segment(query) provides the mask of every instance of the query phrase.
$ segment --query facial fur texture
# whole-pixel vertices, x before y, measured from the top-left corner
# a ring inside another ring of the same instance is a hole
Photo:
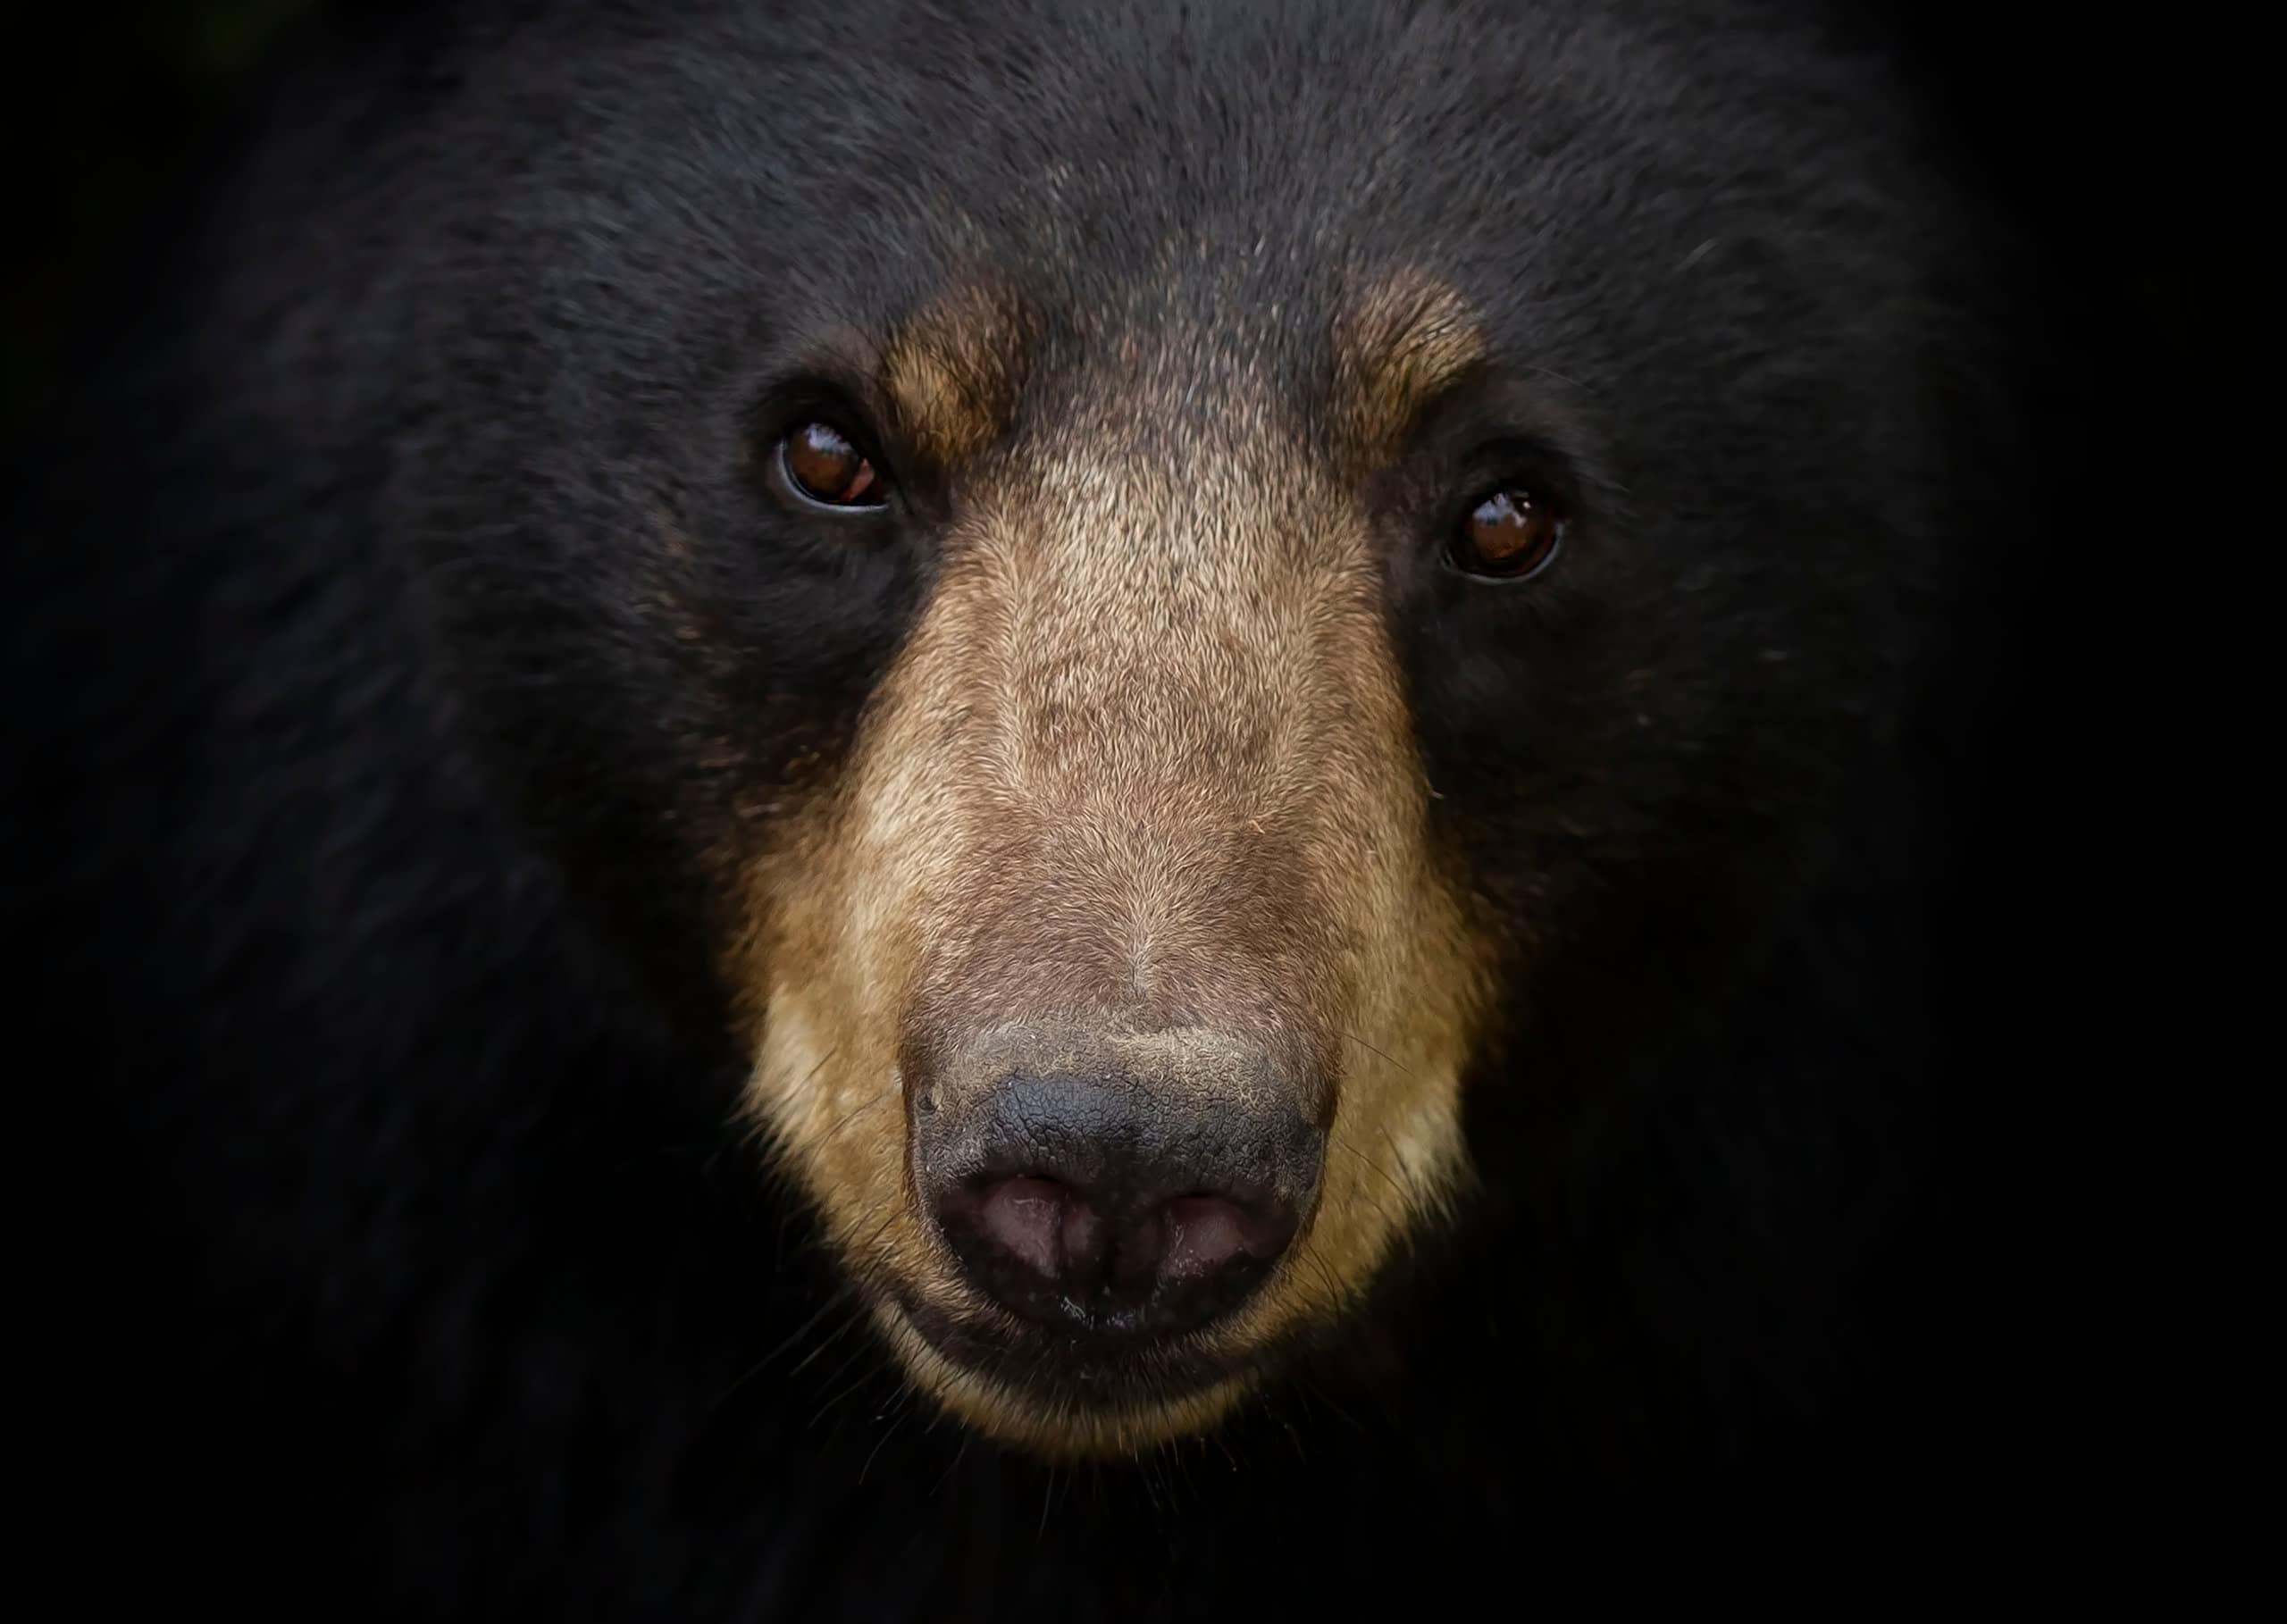
[[[1464,1075],[1547,1099],[1600,1087],[1777,922],[1856,764],[1881,749],[1931,545],[1924,351],[1933,322],[1917,194],[1851,76],[1629,6],[1595,13],[1247,5],[1200,16],[1117,4],[1087,20],[1021,6],[983,32],[890,5],[850,23],[882,46],[857,96],[841,45],[724,7],[687,38],[535,40],[531,71],[470,105],[554,135],[455,205],[435,297],[406,301],[401,409],[431,435],[397,452],[413,610],[459,738],[614,949],[674,997],[689,1027],[730,1031],[751,1075],[747,1104],[918,1384],[984,1430],[1049,1452],[1115,1452],[1206,1425],[1363,1293],[1499,1145],[1463,1144]],[[1217,1377],[1087,1406],[1019,1399],[988,1359],[955,1373],[914,1331],[916,1313],[993,1333],[916,1205],[907,1112],[994,1034],[1018,1029],[1116,1044],[1215,1034],[1269,1053],[1311,1098],[1330,1135],[1307,1229],[1252,1303],[1185,1351]],[[757,495],[786,390],[824,381],[874,439],[898,494],[877,518],[826,517]],[[1439,561],[1469,499],[1512,477],[1564,490],[1576,521],[1559,565],[1522,589],[1469,581]],[[698,105],[800,109],[777,123],[691,124],[624,145],[581,73],[598,63]],[[582,337],[530,336],[536,309]]]
[[[29,831],[50,991],[29,1001],[89,1057],[75,1086],[106,1173],[81,1201],[123,1226],[105,1291],[145,1273],[169,1289],[121,1299],[102,1412],[137,1396],[203,1429],[139,1527],[212,1493],[211,1461],[258,1441],[295,1537],[214,1544],[234,1570],[360,1572],[368,1529],[396,1528],[447,1608],[487,1603],[462,1561],[560,1591],[651,1583],[622,1525],[746,1599],[794,1552],[832,1585],[885,1574],[941,1615],[951,1590],[903,1530],[955,1552],[1018,1454],[1117,1456],[1211,1427],[1251,1475],[1216,1475],[1176,1537],[1140,1513],[1158,1459],[1096,1522],[1155,1586],[1177,1546],[1218,1605],[1258,1578],[1290,1612],[1383,1574],[1393,1540],[1470,1582],[1549,1486],[1824,1439],[1895,1369],[1883,1225],[1921,1221],[1917,1159],[1972,1146],[1919,985],[1905,707],[1940,633],[1931,592],[1989,542],[1955,416],[1983,363],[1963,321],[1961,221],[1931,184],[1881,75],[1763,0],[1218,0],[564,4],[419,8],[390,50],[312,70],[162,279],[172,340],[88,401],[19,601]],[[1147,1067],[1170,1097],[1241,1093],[1266,1055],[1328,1132],[1301,1237],[1235,1318],[1084,1392],[994,1361],[1012,1328],[969,1294],[917,1203],[909,1112],[983,1081],[1008,1048]],[[871,517],[824,514],[766,490],[773,439],[827,398],[881,458],[892,503]],[[1571,522],[1560,557],[1530,582],[1469,579],[1446,549],[1474,501],[1512,479],[1561,493]],[[1068,1617],[1124,1589],[1092,1537],[1039,1564],[993,1519],[981,1535]],[[877,1377],[868,1321],[944,1427],[839,1401]],[[1361,1428],[1286,1419],[1335,1388]]]
[[[1395,1246],[1435,1219],[1466,1172],[1459,1099],[1491,950],[1470,929],[1426,820],[1426,786],[1385,613],[1383,566],[1362,506],[1252,364],[1245,332],[1095,346],[1076,375],[1043,381],[1063,409],[1026,418],[1002,382],[1027,370],[1023,322],[978,322],[984,301],[964,297],[935,309],[892,348],[890,389],[957,466],[959,502],[933,593],[866,713],[845,771],[751,867],[737,982],[753,990],[754,1103],[850,1264],[875,1291],[875,1311],[915,1378],[971,1423],[1051,1452],[1126,1451],[1207,1425],[1244,1392],[1265,1351],[1353,1306]],[[1270,1284],[1198,1350],[1235,1371],[1205,1391],[1107,1409],[1044,1408],[934,1352],[900,1303],[991,1323],[916,1206],[906,1159],[907,1093],[970,1040],[1012,1027],[1081,1030],[1177,1055],[1158,1076],[1211,1091],[1219,1080],[1180,1058],[1187,1031],[1241,1035],[1320,1086],[1330,1143],[1314,1215]],[[1453,297],[1399,280],[1376,286],[1358,310],[1328,313],[1344,360],[1329,416],[1379,448],[1471,348]],[[1192,356],[1230,357],[1202,390]]]

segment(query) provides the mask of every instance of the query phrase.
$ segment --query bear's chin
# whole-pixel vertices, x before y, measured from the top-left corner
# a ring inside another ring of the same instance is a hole
[[[1221,1354],[1178,1343],[1081,1352],[1061,1340],[953,1317],[925,1304],[884,1295],[874,1303],[874,1318],[910,1382],[957,1420],[994,1441],[1051,1461],[1126,1458],[1211,1432],[1230,1416],[1282,1360],[1276,1346]]]

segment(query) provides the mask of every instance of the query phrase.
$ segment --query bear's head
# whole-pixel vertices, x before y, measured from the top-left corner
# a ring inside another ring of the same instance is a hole
[[[1931,540],[1929,214],[1847,75],[1771,45],[1730,53],[1654,29],[1425,8],[1233,11],[1212,26],[1169,8],[1026,13],[966,29],[856,5],[828,27],[726,15],[666,45],[574,41],[466,116],[465,140],[524,143],[498,181],[471,177],[419,305],[411,508],[415,587],[483,758],[613,932],[741,1047],[751,1112],[911,1379],[982,1430],[1053,1453],[1121,1452],[1211,1426],[1296,1346],[1341,1327],[1413,1240],[1470,1210],[1464,1100],[1623,1060],[1750,935],[1809,853],[1853,762],[1878,749]]]

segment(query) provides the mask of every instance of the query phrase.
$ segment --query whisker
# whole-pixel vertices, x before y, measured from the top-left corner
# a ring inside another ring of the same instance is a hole
[[[1406,1192],[1391,1173],[1375,1159],[1345,1140],[1337,1139],[1334,1142],[1360,1161],[1387,1184],[1399,1201],[1401,1210],[1409,1204]],[[1394,1227],[1399,1224],[1398,1215],[1390,1211],[1375,1197],[1368,1196]]]
[[[964,1429],[960,1442],[951,1461],[930,1491],[929,1497],[934,1499],[953,1477],[963,1462],[974,1435]],[[932,1434],[948,1418],[941,1411],[933,1417],[925,1431]]]
[[[905,1419],[906,1411],[901,1408],[892,1416],[882,1436],[866,1459],[858,1478],[859,1486],[863,1486],[872,1465],[890,1439],[896,1432]]]
[[[846,1302],[855,1291],[854,1285],[845,1285],[830,1293],[826,1299],[800,1327],[768,1351],[716,1397],[712,1407],[717,1410],[750,1381],[775,1360],[786,1353],[818,1326],[827,1315]]]
[[[859,1323],[859,1316],[853,1314],[786,1373],[790,1380],[798,1376],[847,1335],[850,1328]]]
[[[1302,1390],[1318,1402],[1323,1403],[1341,1420],[1353,1430],[1363,1431],[1363,1427],[1329,1394],[1315,1384],[1305,1379],[1301,1382]]]
[[[858,1377],[825,1401],[811,1419],[808,1427],[814,1429],[828,1412],[851,1394],[861,1389],[877,1373],[874,1369],[861,1369]],[[856,1363],[867,1356],[872,1351],[861,1342],[825,1379],[829,1381],[838,1380]]]
[[[1341,1035],[1371,1052],[1409,1078],[1415,1078],[1417,1074],[1384,1051],[1345,1029]]]

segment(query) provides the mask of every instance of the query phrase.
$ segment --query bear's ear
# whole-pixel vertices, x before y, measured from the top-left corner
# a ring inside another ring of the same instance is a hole
[[[950,471],[984,450],[1008,431],[1026,379],[1031,334],[1024,306],[1000,279],[982,275],[948,289],[902,323],[883,354],[883,387],[892,406],[895,428],[914,452],[939,472]]]
[[[1487,356],[1482,329],[1465,300],[1450,286],[1414,267],[1356,278],[1334,319],[1336,412],[1346,455],[1365,469],[1379,466],[1395,457],[1427,409],[1482,364]]]

